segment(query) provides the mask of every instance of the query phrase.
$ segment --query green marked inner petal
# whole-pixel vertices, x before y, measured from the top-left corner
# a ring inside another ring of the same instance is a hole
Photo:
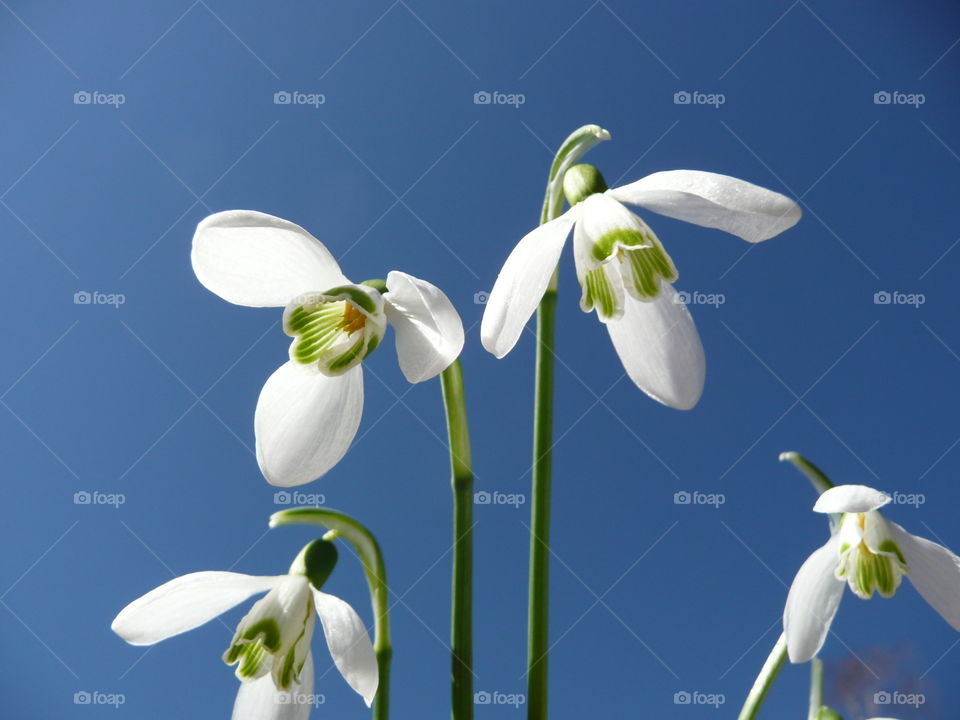
[[[591,251],[593,258],[599,262],[605,261],[619,248],[645,247],[655,244],[656,239],[651,233],[644,230],[632,228],[619,228],[610,231],[594,242]]]
[[[587,271],[584,278],[581,302],[581,308],[586,312],[596,309],[601,319],[607,320],[615,318],[622,309],[618,307],[618,299],[616,291],[605,267],[601,266],[592,270]]]
[[[622,257],[621,269],[626,288],[635,297],[641,300],[652,300],[660,294],[661,280],[668,283],[672,283],[679,277],[675,267],[663,248],[657,242],[652,245],[636,249],[621,251]]]

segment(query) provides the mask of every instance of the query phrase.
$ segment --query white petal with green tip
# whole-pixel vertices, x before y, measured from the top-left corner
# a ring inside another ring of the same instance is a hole
[[[199,281],[210,290],[231,303],[252,307],[285,306],[294,296],[348,283],[334,258],[322,243],[301,227],[289,221],[256,211],[234,210],[216,213],[202,220],[194,234],[191,257],[193,268]]]
[[[391,271],[386,278],[387,292],[384,296],[386,315],[396,334],[396,349],[401,370],[409,382],[416,383],[433,378],[444,370],[459,356],[464,344],[464,332],[462,322],[456,310],[446,295],[434,285],[400,271]]]
[[[356,434],[361,419],[363,404],[362,366],[358,365],[342,375],[333,378],[322,374],[315,368],[288,361],[270,376],[260,394],[254,419],[258,462],[265,477],[272,485],[288,487],[311,482],[326,473],[342,459]]]
[[[216,571],[193,573],[176,578],[158,587],[126,606],[113,621],[111,629],[127,642],[136,645],[149,645],[198,627],[254,595],[271,589],[283,580],[285,576],[264,577]]]

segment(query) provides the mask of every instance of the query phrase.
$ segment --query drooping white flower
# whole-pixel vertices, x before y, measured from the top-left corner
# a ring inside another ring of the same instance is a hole
[[[374,650],[362,620],[348,603],[319,589],[336,563],[336,551],[330,543],[321,540],[307,545],[294,562],[288,574],[277,576],[252,576],[231,572],[196,572],[173,579],[127,605],[115,618],[110,628],[133,646],[151,645],[202,625],[256,594],[267,592],[240,621],[223,661],[236,666],[235,673],[242,682],[233,710],[233,720],[302,720],[308,717],[313,702],[314,674],[310,645],[315,626],[315,614],[319,616],[329,651],[338,670],[350,686],[371,706],[378,686],[378,668]]]
[[[660,214],[707,227],[721,229],[754,244],[791,228],[802,215],[798,205],[783,195],[731,177],[707,172],[680,170],[655,173],[633,183],[608,190],[600,173],[590,165],[576,165],[566,172],[563,189],[572,208],[524,236],[508,257],[488,298],[480,333],[485,348],[499,358],[511,351],[549,286],[570,230],[574,228],[574,261],[582,290],[581,307],[586,313],[594,309],[606,328],[628,375],[641,390],[660,402],[678,409],[690,409],[700,400],[705,375],[705,361],[699,335],[684,302],[671,285],[679,277],[673,262],[652,229],[623,203],[639,206]]]
[[[230,303],[254,307],[284,307],[283,327],[293,338],[289,360],[268,379],[260,394],[255,415],[256,454],[263,474],[271,484],[288,487],[309,482],[326,473],[343,458],[359,427],[363,404],[362,360],[377,348],[388,323],[394,327],[399,364],[408,382],[417,383],[438,375],[456,359],[465,343],[462,322],[445,294],[430,283],[396,270],[387,275],[385,288],[350,283],[327,248],[304,229],[288,221],[258,212],[237,210],[217,213],[201,221],[194,235],[191,259],[196,276],[204,286]]]
[[[794,664],[814,658],[822,646],[846,585],[860,598],[869,599],[875,590],[885,597],[893,596],[905,574],[923,598],[955,629],[960,630],[960,558],[943,546],[911,534],[898,525],[888,521],[877,511],[892,499],[880,491],[862,485],[840,485],[823,492],[813,509],[816,513],[841,513],[841,518],[829,541],[810,556],[800,568],[789,591],[784,614],[784,625],[789,657]]]

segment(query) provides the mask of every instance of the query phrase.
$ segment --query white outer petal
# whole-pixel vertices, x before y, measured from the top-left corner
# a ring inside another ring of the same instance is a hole
[[[158,587],[127,605],[112,622],[111,629],[123,639],[134,645],[149,645],[198,627],[254,595],[271,589],[283,580],[284,576],[251,576],[232,572],[204,571],[178,577]]]
[[[749,242],[757,242],[771,238],[796,224],[802,215],[799,205],[784,195],[736,178],[709,172],[685,170],[673,170],[654,173],[633,183],[613,189],[607,192],[620,201],[640,206],[663,215],[702,226],[719,229],[736,235]]]
[[[650,302],[641,302],[626,293],[624,314],[621,319],[608,322],[606,326],[614,346],[631,380],[642,390],[657,401],[677,409],[690,409],[696,405],[701,396],[705,378],[705,359],[700,339],[693,320],[687,308],[670,284],[662,283],[660,296]]]
[[[242,683],[236,697],[231,720],[307,720],[313,707],[314,693],[314,671],[312,654],[308,654],[302,670],[302,682],[300,686],[295,685],[288,691],[279,691],[274,684],[272,676],[268,673],[255,680]]]
[[[362,620],[349,604],[335,596],[313,589],[314,600],[329,650],[336,666],[349,685],[363,697],[368,707],[372,705],[377,690],[379,679],[377,660],[373,647]]]
[[[784,630],[787,640],[788,654],[792,663],[806,662],[816,656],[823,644],[843,593],[845,582],[836,578],[834,573],[839,559],[839,537],[835,535],[823,546],[814,552],[803,564],[794,579],[789,591],[784,612]]]
[[[301,227],[289,221],[256,211],[233,210],[216,213],[202,220],[194,233],[191,259],[196,276],[205,287],[231,303],[253,307],[284,306],[297,295],[325,290],[347,282],[334,258],[322,243]]]
[[[882,492],[866,486],[849,484],[851,485],[838,485],[823,492],[819,497],[813,508],[814,512],[825,513],[866,513],[882,507],[891,501],[891,498]]]
[[[948,549],[927,539],[912,535],[895,523],[887,522],[888,527],[896,543],[906,559],[907,567],[907,576],[920,594],[954,629],[960,630],[960,558]]]
[[[453,305],[442,291],[430,283],[399,271],[391,271],[386,278],[388,291],[384,296],[386,315],[396,334],[396,347],[400,367],[409,382],[416,383],[432,378],[443,371],[459,356],[464,344],[464,331],[461,319]]]
[[[359,364],[339,377],[329,377],[321,374],[316,368],[288,361],[271,375],[260,393],[254,419],[258,463],[269,484],[286,487],[312,482],[327,472],[343,458],[357,432],[363,409],[363,370]]]
[[[518,340],[526,324],[542,299],[557,265],[568,234],[576,218],[575,210],[571,210],[558,218],[538,227],[523,237],[510,254],[502,268],[487,301],[481,324],[481,338],[483,347],[500,359],[511,351]]]

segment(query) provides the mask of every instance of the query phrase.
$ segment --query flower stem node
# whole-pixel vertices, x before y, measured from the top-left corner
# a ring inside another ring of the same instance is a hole
[[[343,374],[358,364],[378,346],[385,332],[387,324],[382,294],[368,285],[342,285],[320,293],[312,293],[295,297],[286,307],[283,318],[284,331],[294,339],[289,352],[291,360],[302,365],[315,365],[322,374],[333,378]]]
[[[608,188],[604,178],[598,169],[590,164],[576,164],[565,172],[563,180],[563,191],[568,203],[572,207],[591,195],[605,192]]]

